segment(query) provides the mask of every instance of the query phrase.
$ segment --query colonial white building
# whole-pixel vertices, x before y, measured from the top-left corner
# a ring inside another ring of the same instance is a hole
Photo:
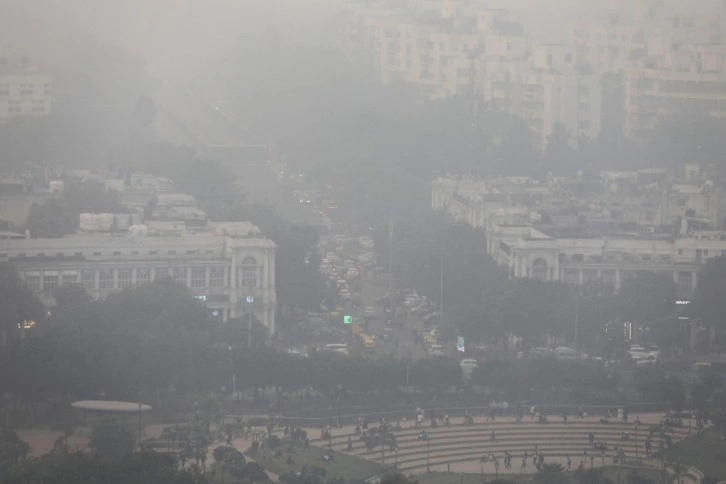
[[[558,192],[555,186],[557,180],[546,182],[515,178],[504,179],[440,178],[432,183],[432,209],[448,212],[457,219],[486,232],[488,253],[501,265],[507,267],[511,277],[531,277],[543,280],[582,283],[598,280],[620,289],[624,281],[644,271],[663,273],[673,278],[682,297],[690,297],[695,289],[701,267],[708,259],[726,254],[726,231],[716,230],[721,225],[720,194],[707,187],[687,185],[695,190],[691,197],[684,185],[673,184],[660,195],[658,191],[652,198],[663,201],[651,206],[647,195],[626,197],[618,193],[576,198]],[[542,224],[542,215],[550,210],[572,212],[566,216],[553,214],[548,224]],[[659,228],[680,221],[680,234],[667,233]],[[707,226],[709,230],[694,230],[692,221]],[[633,226],[632,230],[607,229],[619,225]],[[581,215],[584,221],[593,220],[597,222],[590,226],[580,220]],[[604,183],[609,186],[608,177],[603,177]],[[639,210],[649,212],[642,217]]]
[[[210,223],[208,228],[155,236],[143,227],[132,227],[127,234],[77,234],[57,239],[0,239],[0,261],[13,263],[24,281],[45,304],[51,306],[55,304],[53,292],[57,287],[67,284],[81,284],[93,298],[103,298],[116,291],[168,277],[187,287],[193,295],[205,301],[212,315],[223,321],[252,313],[267,329],[270,336],[275,330],[276,291],[275,286],[275,244],[263,236],[257,227],[248,223]]]
[[[496,226],[487,232],[487,251],[499,264],[508,267],[511,277],[532,277],[547,281],[561,281],[579,284],[594,281],[601,281],[615,287],[616,291],[620,289],[624,281],[634,277],[640,272],[653,272],[667,274],[678,286],[679,296],[689,298],[695,290],[701,265],[711,258],[726,255],[726,232],[702,232],[689,237],[669,238],[634,236],[606,236],[590,238],[575,238],[551,236],[531,226]]]

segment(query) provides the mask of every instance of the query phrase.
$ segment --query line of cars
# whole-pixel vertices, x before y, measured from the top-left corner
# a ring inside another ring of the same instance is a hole
[[[525,356],[523,352],[518,353],[517,357],[541,358],[552,357],[559,360],[565,360],[590,359],[589,355],[583,352],[579,352],[572,348],[564,346],[559,346],[553,349],[545,347],[531,347]],[[628,353],[631,359],[639,366],[645,366],[657,364],[660,360],[661,350],[657,345],[650,343],[644,343],[640,344],[632,344],[629,348]],[[598,356],[593,359],[603,359]]]

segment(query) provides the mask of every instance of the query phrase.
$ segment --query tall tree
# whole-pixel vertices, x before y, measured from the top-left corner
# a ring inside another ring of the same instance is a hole
[[[0,346],[4,346],[12,343],[16,340],[19,333],[18,325],[25,320],[40,322],[44,317],[44,309],[42,303],[33,295],[31,290],[23,283],[14,266],[8,263],[0,263]]]
[[[724,298],[723,289],[726,285],[726,256],[721,256],[709,260],[702,268],[700,273],[698,282],[693,299],[694,306],[697,313],[708,327],[714,329],[721,340],[723,331],[726,327],[726,298]]]
[[[677,296],[677,288],[671,276],[667,274],[648,272],[640,272],[634,278],[624,281],[620,290],[616,296],[617,315],[623,320],[641,324],[647,324],[661,322],[673,314],[674,303]]]
[[[101,455],[109,457],[121,457],[131,454],[134,448],[135,438],[133,434],[117,423],[110,421],[104,421],[97,423],[93,428],[89,442],[89,447],[95,452]]]

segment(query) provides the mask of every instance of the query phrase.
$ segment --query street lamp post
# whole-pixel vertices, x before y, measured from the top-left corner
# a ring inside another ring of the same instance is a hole
[[[342,392],[343,388],[342,384],[339,383],[337,386],[338,394],[338,427],[342,428]]]
[[[138,403],[138,449],[142,448],[141,447],[142,435],[142,404],[140,400]]]
[[[333,408],[331,404],[328,408],[329,415],[328,436],[329,449],[332,451],[332,414]]]
[[[637,420],[635,423],[635,441],[636,445],[635,450],[636,460],[638,457],[638,451],[639,453],[638,444],[638,431],[639,423]]]
[[[426,437],[427,449],[427,465],[426,463],[427,473],[431,472],[430,471],[430,442],[428,434]]]

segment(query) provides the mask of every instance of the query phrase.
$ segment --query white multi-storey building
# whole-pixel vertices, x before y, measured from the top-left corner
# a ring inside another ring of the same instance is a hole
[[[13,60],[5,58],[0,58],[0,124],[7,122],[19,116],[40,116],[50,114],[52,105],[52,96],[51,81],[49,77],[37,72],[24,60]]]
[[[253,314],[267,329],[269,336],[275,332],[276,293],[275,286],[275,244],[263,236],[255,226],[245,222],[233,223],[213,223],[206,229],[161,236],[149,235],[144,226],[132,226],[127,235],[97,234],[80,234],[54,239],[0,239],[0,260],[12,263],[17,269],[22,279],[45,304],[51,306],[55,304],[53,293],[58,286],[69,284],[80,284],[93,298],[103,298],[116,291],[157,280],[169,278],[187,287],[194,296],[204,300],[212,315],[221,321]]]

